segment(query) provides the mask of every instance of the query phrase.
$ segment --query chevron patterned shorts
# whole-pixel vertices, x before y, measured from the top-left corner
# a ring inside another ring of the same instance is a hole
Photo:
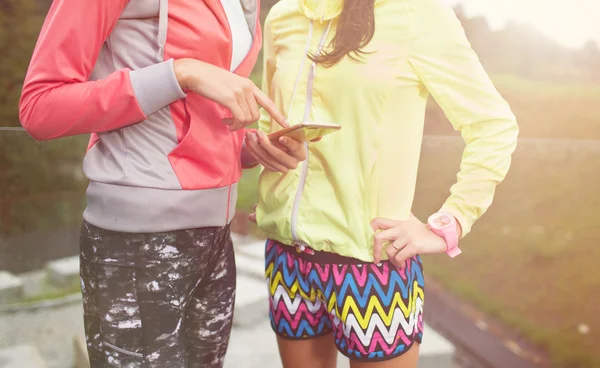
[[[301,340],[332,334],[339,351],[351,359],[373,362],[395,358],[408,351],[413,344],[422,340],[423,323],[424,280],[421,260],[418,256],[408,260],[403,268],[397,268],[387,261],[377,265],[327,252],[314,251],[309,248],[289,246],[268,240],[266,246],[266,277],[270,294],[270,319],[272,327],[276,334],[283,338]]]

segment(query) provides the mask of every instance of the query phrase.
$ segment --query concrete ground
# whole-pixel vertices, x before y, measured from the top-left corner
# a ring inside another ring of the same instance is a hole
[[[238,295],[236,301],[236,318],[225,368],[270,368],[281,367],[274,335],[270,328],[267,317],[266,288],[262,279],[261,243],[237,237],[236,244],[238,275]],[[79,299],[75,302],[58,307],[0,314],[0,368],[16,367],[10,360],[11,354],[22,356],[16,346],[27,346],[36,348],[44,362],[18,363],[18,368],[73,368],[75,364],[73,339],[77,337],[83,339],[82,305]],[[454,356],[454,347],[433,330],[428,327],[422,348],[422,357],[419,368],[457,368],[452,362]],[[340,355],[338,367],[349,367],[347,359]]]

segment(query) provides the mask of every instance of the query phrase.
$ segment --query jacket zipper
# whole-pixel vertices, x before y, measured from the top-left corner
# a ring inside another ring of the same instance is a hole
[[[227,22],[227,27],[228,37],[230,41],[229,45],[228,56],[228,61],[229,69],[231,69],[231,65],[233,49],[233,38],[231,29],[227,15],[223,5],[220,0],[217,3],[223,17]],[[228,223],[230,214],[230,206],[233,177],[235,170],[231,170],[229,180],[227,197],[225,223],[226,224]],[[235,161],[235,156],[236,152],[235,141],[233,134],[234,133],[230,133],[231,137],[233,156],[234,154],[234,163]]]
[[[308,173],[308,162],[310,154],[309,151],[309,142],[305,142],[304,146],[307,152],[307,156],[306,160],[302,163],[301,174],[292,209],[291,226],[292,236],[294,241],[298,242],[299,240],[297,232],[297,225],[299,208],[300,200],[301,200]]]
[[[305,161],[303,161],[298,186],[294,200],[292,209],[291,224],[291,228],[292,236],[295,242],[300,242],[297,232],[299,208],[307,178],[309,166],[310,151],[309,150],[309,143],[307,140],[304,145],[307,152],[307,157]],[[303,122],[309,122],[312,105],[313,92],[316,69],[316,63],[311,61],[307,81],[306,99]],[[322,34],[316,54],[320,54],[323,48],[332,23],[330,20],[327,27]],[[305,52],[306,56],[308,56],[310,45],[310,38],[312,38],[312,33],[314,25],[313,21],[311,19],[309,31],[309,40]]]
[[[234,132],[229,134],[231,135],[234,158],[234,162],[236,163],[235,170],[232,170],[231,173],[228,188],[228,194],[225,223],[227,224],[229,220],[231,203],[231,195],[233,183],[233,178],[236,172],[241,169],[241,163],[240,161],[241,151],[238,152],[238,143],[236,137],[237,132]],[[230,40],[228,64],[231,70],[231,63],[233,55],[233,37],[230,24],[225,10],[221,1],[217,1],[223,17],[227,22],[228,26],[227,27],[228,35]],[[260,41],[256,39],[256,32],[253,36],[252,44],[248,52],[238,67],[232,73],[236,73],[241,65],[247,60],[253,50],[256,46],[255,43]],[[255,22],[259,21],[255,18]],[[259,13],[257,11],[257,18]]]

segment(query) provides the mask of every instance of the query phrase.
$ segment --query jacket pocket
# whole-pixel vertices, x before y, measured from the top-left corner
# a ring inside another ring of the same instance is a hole
[[[189,105],[186,101],[185,121],[190,123],[187,131],[179,143],[168,155],[170,161],[183,189],[191,190],[215,188],[221,188],[232,184],[233,170],[238,170],[239,164],[233,160],[235,151],[231,134],[221,122],[223,115],[218,105],[197,95],[188,95]],[[193,120],[188,117],[194,116]]]

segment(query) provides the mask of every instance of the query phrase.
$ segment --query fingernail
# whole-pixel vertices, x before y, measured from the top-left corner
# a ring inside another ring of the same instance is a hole
[[[287,141],[286,137],[280,137],[279,141],[284,144],[288,142]]]
[[[257,141],[257,138],[256,133],[252,132],[249,134],[251,134],[251,138],[253,141]]]

